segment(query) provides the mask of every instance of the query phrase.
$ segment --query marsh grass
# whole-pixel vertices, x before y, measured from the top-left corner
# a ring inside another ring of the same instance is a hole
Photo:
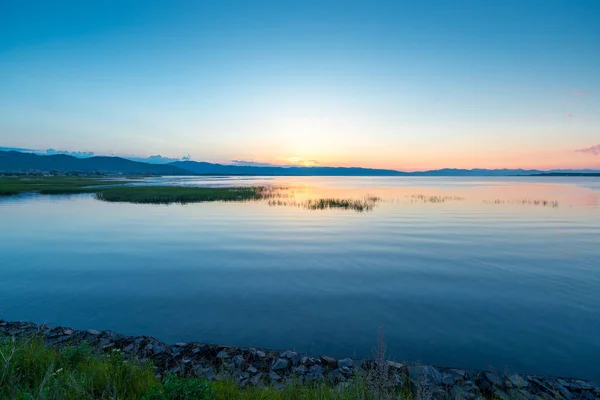
[[[274,199],[267,202],[271,206],[288,206],[304,208],[308,210],[322,210],[333,209],[352,210],[358,212],[372,211],[381,200],[381,198],[374,196],[367,196],[357,199],[353,199],[349,198],[345,199],[341,198],[327,198],[311,199],[302,201]]]
[[[410,199],[412,203],[420,202],[425,203],[444,203],[450,201],[462,201],[466,199],[464,197],[456,196],[437,196],[433,195],[415,194],[405,196]]]
[[[215,201],[232,202],[249,201],[267,199],[276,196],[275,189],[267,187],[221,187],[217,188],[197,187],[148,186],[129,186],[104,189],[96,193],[96,199],[108,202],[123,202],[139,204],[174,204],[172,203],[184,204],[200,202],[211,202]]]
[[[549,207],[554,208],[559,207],[559,202],[557,201],[541,199],[517,199],[509,200],[496,199],[492,200],[484,200],[482,204],[495,205],[507,204],[518,205],[529,205],[536,206]]]

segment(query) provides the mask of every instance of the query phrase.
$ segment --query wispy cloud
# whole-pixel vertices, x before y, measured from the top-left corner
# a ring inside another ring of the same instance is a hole
[[[305,166],[312,166],[319,165],[319,164],[318,160],[310,159],[305,159],[298,157],[290,157],[283,160],[289,163],[294,165]]]
[[[587,97],[588,93],[589,92],[578,90],[573,90],[571,93],[573,96],[580,97],[580,98]]]
[[[123,157],[130,160],[135,161],[148,163],[153,164],[165,164],[173,162],[182,161],[188,161],[191,159],[190,154],[180,158],[175,158],[167,157],[160,155],[153,155],[145,158],[141,157]]]
[[[57,150],[50,148],[44,151],[46,152],[40,152],[37,154],[54,155],[67,155],[79,158],[86,158],[93,157],[95,153],[91,152],[86,152],[76,151],[72,152],[67,150]]]
[[[566,113],[565,116],[567,118],[573,118],[573,114],[569,113]]]
[[[262,162],[258,162],[245,160],[231,160],[231,163],[235,165],[242,166],[249,166],[264,167],[277,166],[274,164]]]
[[[577,152],[583,153],[587,154],[600,155],[600,144],[598,144],[586,148],[574,150]]]

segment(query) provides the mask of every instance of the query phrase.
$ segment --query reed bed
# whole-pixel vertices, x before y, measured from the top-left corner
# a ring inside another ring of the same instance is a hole
[[[499,205],[503,204],[522,205],[527,205],[556,208],[559,207],[559,202],[552,200],[527,199],[517,199],[509,200],[497,199],[492,200],[484,200],[483,204]]]
[[[374,196],[366,196],[363,198],[356,199],[348,198],[325,198],[311,199],[303,201],[274,199],[268,201],[269,206],[285,206],[300,207],[309,210],[322,210],[333,209],[352,210],[358,212],[372,211],[381,198]]]

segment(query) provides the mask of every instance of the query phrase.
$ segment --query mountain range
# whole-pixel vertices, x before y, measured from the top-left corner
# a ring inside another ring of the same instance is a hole
[[[385,169],[376,169],[356,167],[338,167],[264,166],[226,165],[205,162],[187,161],[178,161],[166,164],[153,164],[129,160],[124,158],[99,156],[82,158],[62,154],[56,155],[40,155],[15,151],[0,151],[0,172],[11,173],[45,172],[58,171],[63,173],[72,172],[136,175],[259,175],[282,176],[516,176],[552,174],[556,175],[583,174],[599,174],[600,170],[552,170],[548,171],[517,169],[443,169],[415,172],[407,172]]]

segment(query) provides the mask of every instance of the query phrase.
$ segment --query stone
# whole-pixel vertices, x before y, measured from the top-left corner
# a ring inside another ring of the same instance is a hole
[[[341,372],[337,369],[332,371],[328,374],[328,376],[330,384],[334,385],[339,382],[344,380],[344,377]]]
[[[233,362],[236,367],[240,367],[244,362],[244,358],[240,355],[238,355],[233,357]]]
[[[287,359],[283,358],[279,358],[274,362],[272,368],[270,368],[274,371],[284,370],[288,368],[289,362]]]
[[[280,357],[288,359],[291,359],[297,356],[298,354],[298,353],[288,350],[282,353],[281,353]]]
[[[334,358],[326,356],[322,356],[321,359],[325,364],[332,368],[336,368],[337,366],[337,360]]]
[[[214,379],[215,377],[215,372],[214,368],[210,367],[206,369],[205,369],[203,373],[203,377],[209,380]]]
[[[454,385],[456,383],[456,379],[454,375],[450,374],[445,374],[447,375],[444,375],[441,382],[445,385],[450,386]]]
[[[443,377],[442,375],[435,367],[431,366],[423,366],[421,370],[423,375],[431,380],[436,383],[440,383],[441,382]]]
[[[223,350],[219,352],[216,357],[219,359],[225,359],[230,358],[230,355],[225,351]]]
[[[350,368],[346,367],[343,367],[339,368],[342,373],[347,376],[352,375],[352,370]]]
[[[307,373],[308,372],[308,368],[302,364],[294,369],[294,372],[297,374],[303,375]]]
[[[247,370],[249,373],[254,374],[258,372],[257,368],[256,368],[252,365],[250,365]]]
[[[341,368],[349,368],[349,369],[353,368],[354,364],[354,362],[353,360],[349,358],[344,358],[346,359],[342,359],[338,360],[338,367]]]
[[[322,375],[324,371],[324,369],[322,366],[318,365],[314,365],[310,367],[309,372],[312,373],[316,374],[320,374]]]
[[[310,372],[305,376],[305,378],[306,382],[311,383],[316,382],[320,382],[324,381],[324,377],[322,373]]]
[[[265,352],[261,351],[262,350],[257,350],[256,352],[256,356],[260,358],[265,358],[266,356]]]
[[[497,374],[490,372],[486,372],[485,375],[486,379],[491,383],[496,386],[502,386],[502,380]]]
[[[250,383],[254,386],[257,386],[259,383],[263,375],[262,373],[258,373],[250,379]]]
[[[175,347],[186,347],[187,345],[187,343],[183,342],[179,342],[175,344]]]
[[[134,348],[134,344],[132,344],[134,343],[130,344],[123,349],[124,352],[126,353],[130,353]]]
[[[511,400],[510,396],[506,393],[500,389],[495,389],[493,393],[494,393],[494,398],[498,399],[499,400]]]
[[[522,388],[527,387],[530,385],[529,384],[524,378],[517,374],[514,374],[510,376],[509,375],[508,380],[513,387]]]
[[[97,330],[93,329],[88,329],[87,332],[88,334],[93,335],[95,336],[100,335],[101,332]]]
[[[273,381],[277,381],[281,380],[281,379],[280,375],[273,371],[270,371],[269,374],[269,378]]]

